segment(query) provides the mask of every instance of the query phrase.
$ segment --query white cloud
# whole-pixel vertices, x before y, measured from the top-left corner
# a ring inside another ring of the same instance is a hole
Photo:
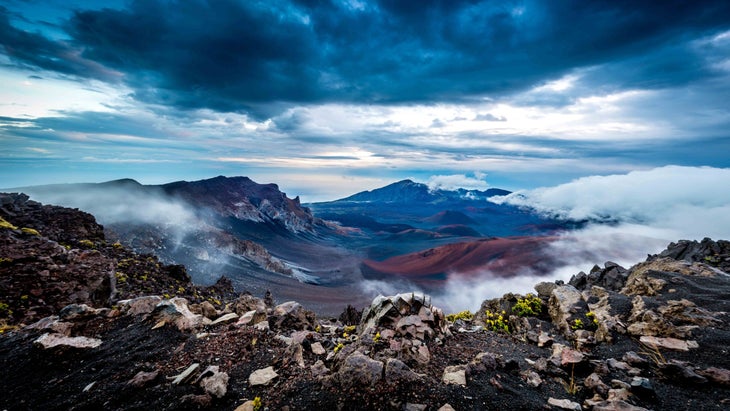
[[[700,239],[706,236],[717,238],[730,238],[730,169],[699,167],[668,166],[645,171],[634,171],[627,174],[583,177],[562,185],[518,192],[505,197],[494,198],[494,202],[529,207],[541,212],[571,219],[615,220],[621,223],[630,223],[661,231],[673,241],[680,238]]]
[[[486,174],[479,172],[474,172],[472,176],[469,176],[464,174],[442,175],[432,175],[426,183],[431,190],[455,190],[461,188],[472,190],[486,190],[489,186],[485,180]]]

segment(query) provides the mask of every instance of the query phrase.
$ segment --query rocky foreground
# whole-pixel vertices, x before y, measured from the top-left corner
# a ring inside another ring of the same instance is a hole
[[[577,275],[568,283],[538,283],[535,295],[512,295],[485,301],[478,312],[447,316],[423,295],[412,293],[377,298],[363,312],[349,306],[338,319],[319,318],[296,302],[275,303],[271,295],[260,297],[235,293],[225,279],[208,289],[192,285],[183,267],[162,265],[154,256],[135,254],[120,244],[106,242],[102,228],[85,212],[38,204],[21,195],[0,195],[0,380],[2,409],[238,409],[242,410],[315,409],[472,410],[500,409],[639,410],[730,409],[730,241],[679,242],[629,269],[611,263]]]

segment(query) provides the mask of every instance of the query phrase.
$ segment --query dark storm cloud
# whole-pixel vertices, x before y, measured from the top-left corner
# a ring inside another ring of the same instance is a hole
[[[79,55],[78,50],[62,42],[50,40],[38,33],[32,33],[15,28],[10,23],[8,10],[0,6],[0,45],[2,52],[18,64],[26,68],[44,69],[66,75],[72,75],[81,77],[94,78],[107,81],[113,81],[117,78],[114,72],[105,68],[99,63],[86,59]]]
[[[525,90],[578,69],[591,67],[590,87],[617,88],[635,86],[664,87],[706,76],[702,55],[690,50],[688,44],[694,39],[730,28],[730,3],[726,1],[681,2],[579,1],[515,1],[493,2],[467,1],[406,1],[386,0],[357,3],[326,1],[133,1],[128,8],[76,11],[64,27],[72,40],[67,44],[48,40],[39,34],[20,31],[11,26],[6,15],[0,18],[0,33],[6,54],[17,63],[84,77],[103,78],[104,72],[92,62],[120,72],[138,100],[188,108],[209,108],[222,111],[244,111],[265,118],[281,112],[281,102],[342,102],[379,103],[461,101],[480,95],[500,95]],[[544,98],[544,105],[568,104]]]

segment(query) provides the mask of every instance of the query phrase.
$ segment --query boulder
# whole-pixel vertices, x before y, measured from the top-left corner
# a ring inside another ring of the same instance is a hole
[[[194,314],[189,310],[186,299],[177,297],[169,300],[164,300],[157,305],[151,315],[158,324],[173,324],[181,331],[189,331],[210,323],[210,320],[199,314]]]
[[[389,297],[381,296],[376,297],[368,308],[364,310],[359,328],[359,335],[374,334],[382,329],[388,329],[395,330],[398,335],[415,338],[426,341],[435,338],[442,338],[448,334],[447,324],[443,312],[438,308],[431,306],[430,297],[421,293],[405,293]]]
[[[158,304],[164,300],[159,296],[144,296],[128,300],[120,300],[117,304],[121,309],[122,312],[135,316],[137,315],[148,314],[154,311]]]
[[[337,374],[337,379],[344,387],[358,387],[373,386],[382,379],[384,366],[382,362],[372,359],[358,351],[355,351],[344,360]]]
[[[397,383],[416,381],[422,377],[410,369],[406,364],[399,360],[394,358],[390,358],[386,360],[385,369],[385,378],[386,382],[390,383],[399,384]]]
[[[570,317],[579,310],[580,306],[585,304],[582,299],[581,293],[574,287],[569,285],[562,285],[554,289],[548,303],[548,312],[554,324],[565,333],[573,334],[569,322]]]
[[[313,329],[316,321],[314,313],[306,310],[298,303],[294,301],[289,301],[276,306],[272,311],[270,318],[270,327],[275,330],[292,330],[290,329],[302,330]]]

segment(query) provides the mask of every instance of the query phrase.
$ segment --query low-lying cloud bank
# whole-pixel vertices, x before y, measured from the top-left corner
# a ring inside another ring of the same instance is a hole
[[[456,275],[448,281],[443,294],[433,298],[435,302],[448,311],[476,310],[484,299],[499,297],[508,292],[525,293],[534,291],[532,286],[541,281],[568,280],[580,271],[589,271],[593,265],[613,261],[627,267],[644,260],[648,255],[661,251],[671,242],[682,239],[699,240],[703,238],[730,239],[730,169],[699,167],[667,166],[645,171],[636,171],[621,175],[597,176],[584,177],[561,185],[517,192],[506,196],[494,197],[489,200],[499,204],[511,204],[560,218],[591,221],[584,229],[564,233],[548,250],[563,264],[550,272],[537,272],[525,270],[509,278],[499,278],[486,271],[465,281]]]
[[[723,168],[667,166],[645,171],[635,171],[621,175],[597,176],[584,177],[562,185],[517,192],[506,196],[494,197],[490,200],[499,204],[505,203],[528,208],[547,214],[574,220],[613,221],[619,224],[633,224],[629,231],[635,230],[639,227],[646,227],[641,229],[665,230],[663,234],[674,240],[681,238],[693,239],[730,237],[730,169]]]

